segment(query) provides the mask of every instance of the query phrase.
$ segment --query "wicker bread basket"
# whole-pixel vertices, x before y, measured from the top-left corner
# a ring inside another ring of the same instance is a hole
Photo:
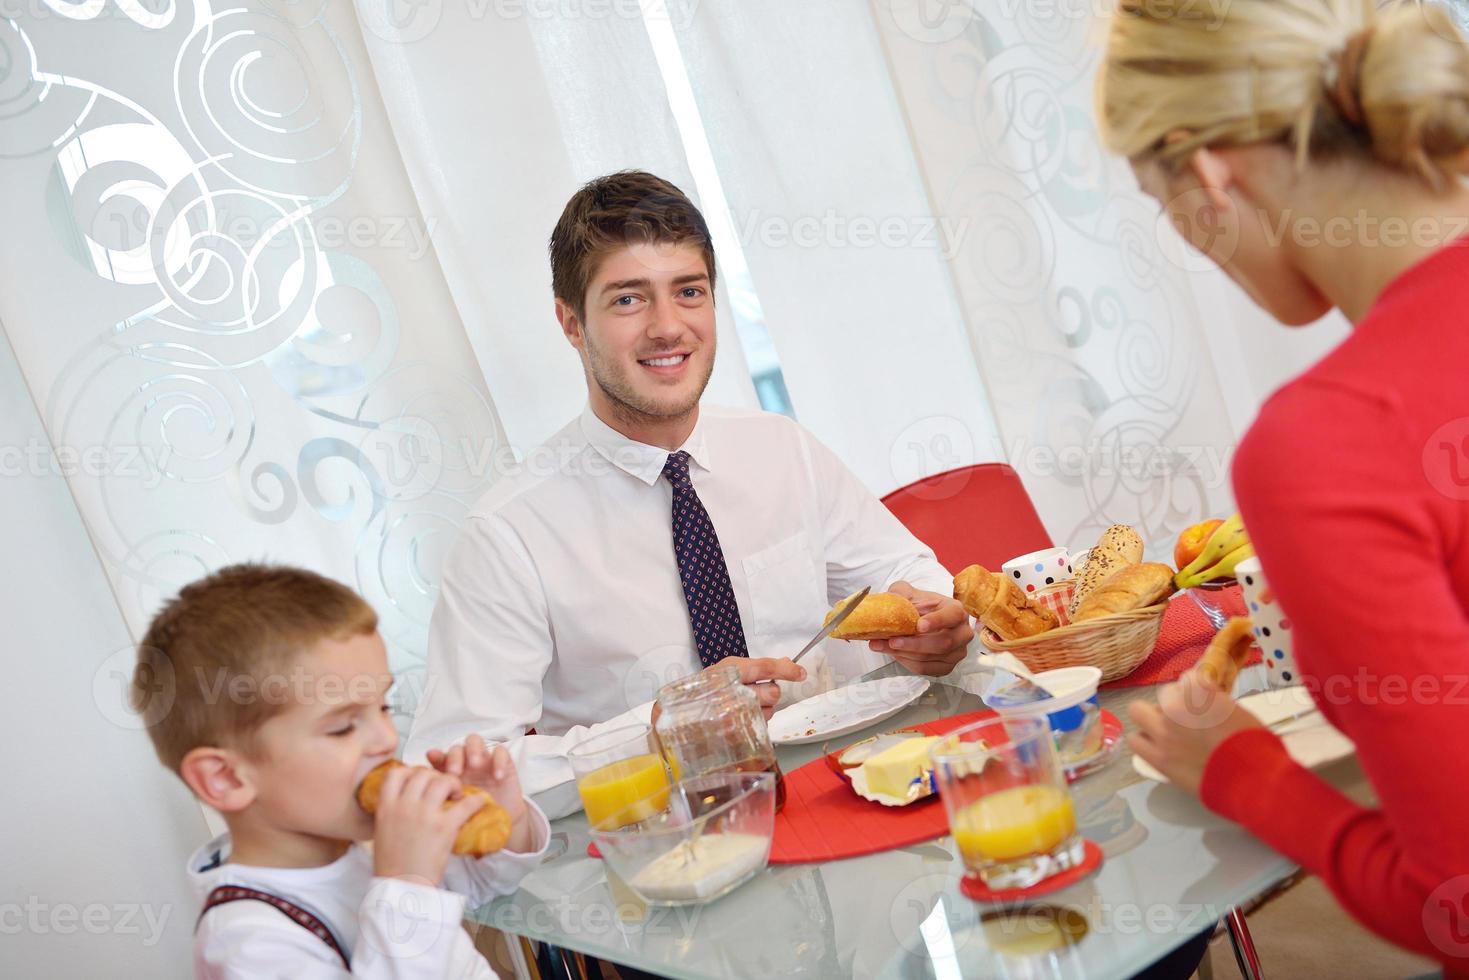
[[[1065,611],[1075,591],[1075,580],[1070,580],[1037,592],[1035,598],[1054,612],[1062,625],[1054,630],[1012,641],[1003,640],[986,626],[980,631],[983,644],[992,651],[1011,653],[1033,672],[1076,666],[1095,666],[1102,670],[1104,683],[1126,676],[1146,660],[1157,642],[1163,616],[1168,607],[1166,600],[1149,607],[1071,624]]]

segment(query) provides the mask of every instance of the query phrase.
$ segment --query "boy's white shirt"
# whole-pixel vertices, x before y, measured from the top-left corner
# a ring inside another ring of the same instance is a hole
[[[212,908],[198,924],[194,944],[195,976],[201,980],[239,980],[280,977],[292,980],[336,980],[351,977],[409,980],[448,978],[495,980],[496,975],[460,924],[466,910],[512,892],[545,855],[550,837],[548,819],[535,803],[527,799],[534,851],[523,853],[503,851],[475,859],[451,856],[442,887],[374,876],[371,850],[354,842],[342,857],[326,866],[310,868],[275,868],[227,863],[230,846],[229,834],[221,835],[194,853],[187,871],[201,902],[219,885],[239,885],[267,892],[311,912],[329,928],[350,959],[350,971],[327,943],[271,905],[254,899],[231,902]]]

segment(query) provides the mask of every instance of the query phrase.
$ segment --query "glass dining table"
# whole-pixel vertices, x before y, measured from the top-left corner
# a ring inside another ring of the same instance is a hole
[[[864,857],[810,864],[771,866],[732,894],[705,906],[646,909],[624,890],[610,887],[601,861],[587,855],[587,824],[580,813],[553,822],[551,854],[514,894],[472,911],[470,919],[497,929],[662,976],[677,978],[779,977],[1022,978],[1121,978],[1133,975],[1225,917],[1229,911],[1280,884],[1297,870],[1293,863],[1175,787],[1147,780],[1136,771],[1124,739],[1112,762],[1072,784],[1080,831],[1104,850],[1104,864],[1094,876],[1028,903],[978,904],[959,891],[963,868],[951,836]],[[937,681],[908,708],[867,731],[843,737],[842,745],[874,733],[984,708],[974,693]],[[1367,799],[1368,786],[1351,756],[1317,770],[1329,782],[1358,799]],[[1125,706],[1134,699],[1154,697],[1152,687],[1103,690],[1099,700],[1131,729]],[[821,745],[782,746],[778,759],[786,773],[821,755]]]

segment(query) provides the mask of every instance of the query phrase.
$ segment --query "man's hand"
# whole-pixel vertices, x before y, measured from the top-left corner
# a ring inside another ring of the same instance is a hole
[[[1129,738],[1129,744],[1137,755],[1154,766],[1172,782],[1198,796],[1208,758],[1223,741],[1237,732],[1261,726],[1257,718],[1227,695],[1206,684],[1195,671],[1190,671],[1177,681],[1161,688],[1157,705],[1139,701],[1130,705],[1129,714],[1138,728]]]
[[[405,766],[392,769],[384,775],[375,818],[373,858],[375,874],[380,877],[402,877],[439,887],[455,839],[462,824],[483,805],[484,800],[462,795],[459,777],[423,768]],[[457,797],[459,801],[446,809],[444,803]]]
[[[915,589],[904,580],[892,584],[887,591],[907,598],[915,604],[920,615],[917,636],[871,641],[870,646],[874,651],[888,655],[915,673],[931,676],[945,676],[966,656],[967,646],[975,636],[967,612],[955,598],[937,593]]]
[[[778,681],[804,681],[807,675],[805,669],[788,658],[763,658],[729,657],[703,670],[707,671],[722,667],[727,661],[738,664],[741,683],[753,688],[759,700],[763,716],[769,721],[781,696]],[[661,712],[661,705],[655,701],[652,711],[650,724],[656,725]]]
[[[512,820],[512,831],[505,847],[512,852],[524,853],[533,849],[533,841],[526,815],[527,808],[514,763],[505,747],[499,744],[491,751],[479,735],[475,734],[446,752],[435,749],[428,750],[427,761],[437,770],[463,779],[465,783],[485,790],[506,812]]]

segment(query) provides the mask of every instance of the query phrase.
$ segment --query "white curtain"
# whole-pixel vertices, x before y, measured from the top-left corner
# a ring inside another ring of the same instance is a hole
[[[82,678],[116,669],[164,597],[205,571],[248,558],[301,563],[355,585],[380,611],[405,715],[421,690],[423,641],[442,556],[471,501],[584,403],[580,366],[553,319],[545,241],[566,197],[586,178],[629,166],[658,172],[694,193],[727,231],[734,284],[719,295],[720,356],[710,400],[756,405],[749,363],[781,370],[795,413],[877,493],[956,465],[1005,458],[1018,468],[1055,538],[1082,545],[1107,521],[1136,523],[1159,554],[1183,524],[1228,509],[1227,454],[1260,397],[1332,339],[1315,334],[1278,359],[1276,339],[1215,271],[1195,269],[1118,164],[1099,154],[1088,107],[1096,21],[1089,5],[871,0],[675,0],[594,4],[308,0],[0,0],[0,323],[15,357],[5,404],[30,404],[34,422],[0,450],[5,474],[51,476],[34,490],[79,519],[45,566],[21,552],[6,559],[15,614],[87,617],[90,630],[62,622],[58,651],[7,646],[8,658],[65,657]],[[164,804],[146,750],[113,760],[108,791],[159,817],[136,832],[194,836]],[[178,974],[188,936],[176,864],[197,839],[173,840],[175,853],[149,864],[178,913],[169,943],[138,950],[126,973]],[[119,691],[103,686],[60,708],[49,732],[33,714],[11,738],[59,739],[63,754],[87,754],[93,733],[73,715],[119,710]],[[47,853],[89,834],[87,811],[56,807],[56,820],[5,825],[6,853]],[[51,973],[69,971],[55,936],[28,939]],[[117,622],[97,624],[97,596],[110,590]],[[735,312],[768,328],[769,348],[736,323]],[[54,607],[35,600],[43,569]],[[102,843],[82,863],[112,860]]]
[[[143,918],[114,923],[108,939],[53,927],[8,937],[7,967],[22,974],[187,976],[194,901],[182,881],[183,860],[205,837],[203,820],[179,818],[180,786],[158,767],[141,731],[120,721],[132,643],[162,601],[186,582],[226,563],[259,558],[310,566],[356,586],[378,610],[407,715],[420,689],[423,645],[441,560],[467,509],[501,466],[504,433],[391,134],[354,10],[342,2],[250,4],[51,0],[9,6],[0,25],[0,317],[19,370],[6,372],[7,403],[26,398],[39,425],[0,447],[7,486],[60,495],[48,509],[6,513],[5,541],[30,540],[8,521],[47,520],[55,546],[44,554],[6,550],[7,674],[21,683],[50,659],[69,696],[7,713],[6,741],[41,760],[0,831],[17,902],[31,898],[48,924],[51,909],[79,910],[128,895],[136,909],[169,912],[162,936],[126,931]],[[34,641],[42,615],[51,615],[55,647]],[[55,687],[12,688],[12,699],[48,698]],[[58,522],[73,503],[81,518],[75,532]],[[95,600],[110,589],[114,622]]]
[[[871,4],[936,215],[973,217],[950,266],[1003,439],[1005,458],[1018,470],[1054,538],[1083,548],[1109,523],[1126,522],[1140,529],[1152,556],[1168,561],[1177,531],[1207,515],[1223,515],[1233,508],[1228,476],[1232,450],[1262,398],[1281,381],[1281,329],[1245,300],[1206,259],[1188,250],[1152,201],[1139,192],[1125,162],[1107,156],[1097,140],[1091,89],[1105,25],[1093,3],[937,3],[930,0],[886,0]],[[1292,351],[1301,367],[1340,336],[1340,326],[1302,336]],[[1242,333],[1262,342],[1247,351],[1237,339]]]
[[[868,8],[857,3],[756,0],[734,4],[676,0],[668,6],[726,191],[799,420],[819,434],[879,494],[930,473],[1000,456],[984,387],[944,255],[980,217],[966,214],[941,221],[929,206],[903,115],[885,68],[879,39]]]
[[[11,70],[1,146],[6,220],[0,251],[5,280],[0,315],[125,618],[136,637],[162,599],[188,580],[230,561],[266,559],[304,564],[354,584],[375,605],[410,702],[441,556],[467,507],[492,479],[504,441],[497,414],[438,263],[382,109],[353,9],[338,3],[212,9],[205,2],[152,14],[135,4],[56,3],[0,26]]]
[[[697,197],[646,30],[635,3],[608,4],[599,16],[554,17],[561,4],[422,3],[403,19],[388,16],[400,7],[384,0],[359,0],[369,51],[395,135],[454,297],[515,451],[523,454],[537,447],[579,412],[586,399],[580,363],[555,323],[547,248],[550,231],[574,188],[593,177],[627,168],[645,169],[665,177]],[[757,403],[730,317],[726,292],[717,298],[719,358],[706,398],[719,403],[754,407]]]

